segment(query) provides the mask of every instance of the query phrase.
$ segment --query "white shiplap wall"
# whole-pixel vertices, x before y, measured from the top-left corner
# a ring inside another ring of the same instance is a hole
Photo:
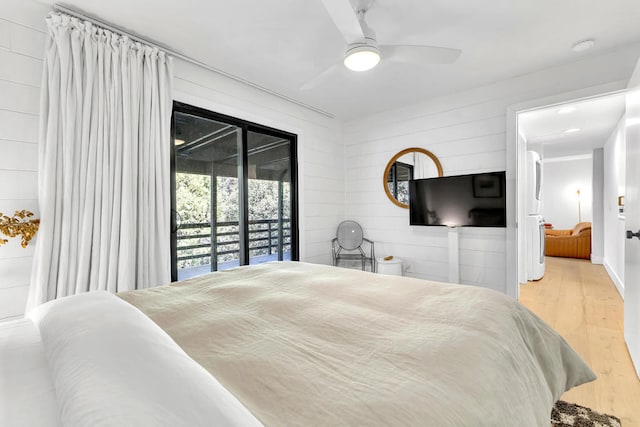
[[[0,0],[0,211],[11,216],[15,210],[26,209],[38,214],[37,190],[39,95],[44,45],[45,17],[49,9],[30,1]],[[21,315],[26,302],[35,240],[25,249],[21,248],[19,239],[10,239],[9,243],[0,247],[0,320]]]
[[[342,139],[342,123],[335,119],[331,119],[317,113],[183,61],[177,60],[175,64],[174,95],[176,100],[225,114],[294,133],[298,135],[298,160],[300,255],[302,261],[327,264],[331,263],[329,241],[334,237],[337,224],[344,219],[345,172],[344,147]]]
[[[302,260],[317,263],[330,263],[329,241],[334,237],[337,224],[344,219],[344,174],[344,146],[342,140],[342,123],[202,68],[177,60],[175,64],[174,99],[298,134],[300,252]],[[37,149],[39,94],[44,44],[45,18],[50,9],[30,0],[0,0],[0,211],[11,213],[17,209],[28,209],[37,213]],[[0,249],[0,319],[21,315],[26,301],[34,244],[23,250],[15,240]]]
[[[624,114],[605,144],[604,149],[604,192],[603,197],[604,207],[604,265],[609,275],[620,293],[624,298],[625,248],[625,216],[619,214],[617,202],[619,196],[625,195],[626,185],[625,173],[626,169],[626,130],[625,126],[626,116]]]
[[[359,220],[364,226],[368,236],[376,240],[379,255],[392,254],[406,258],[409,275],[439,280],[447,280],[448,241],[446,230],[408,227],[407,213],[387,202],[381,188],[382,168],[394,153],[407,146],[421,146],[433,151],[441,158],[446,174],[505,169],[505,109],[508,105],[551,94],[627,78],[638,51],[636,46],[593,59],[559,67],[348,123],[344,134],[340,122],[320,115],[227,78],[180,61],[176,62],[174,87],[177,100],[299,134],[300,235],[302,261],[329,263],[329,243],[339,222],[347,217]],[[0,0],[0,198],[0,210],[9,212],[24,208],[37,211],[37,148],[38,96],[42,64],[41,56],[44,34],[44,19],[49,9],[33,1]],[[506,237],[504,230],[463,229],[460,235],[461,282],[484,285],[504,291]],[[21,314],[26,296],[33,246],[24,251],[13,241],[9,245],[0,249],[0,318]]]
[[[593,222],[592,190],[593,168],[593,155],[543,159],[544,189],[542,193],[542,214],[546,222],[552,223],[555,229],[571,229],[580,221]],[[580,218],[578,214],[578,205],[575,191],[579,188],[581,192],[580,205]]]
[[[368,237],[376,241],[376,251],[381,256],[389,254],[404,258],[408,276],[446,281],[448,277],[448,248],[447,231],[437,227],[409,227],[408,222],[408,211],[397,207],[387,200],[382,188],[384,166],[395,153],[407,147],[421,147],[432,151],[441,161],[445,175],[451,175],[502,170],[506,170],[506,111],[509,106],[556,94],[628,79],[640,52],[640,46],[634,45],[605,54],[463,92],[432,99],[422,103],[346,123],[344,139],[347,151],[346,196],[346,215],[362,224]],[[462,228],[460,232],[460,279],[462,283],[484,286],[506,293],[506,229]]]

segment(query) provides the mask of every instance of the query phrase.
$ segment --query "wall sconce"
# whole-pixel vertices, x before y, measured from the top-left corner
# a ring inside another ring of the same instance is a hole
[[[21,236],[21,247],[26,248],[30,240],[34,237],[38,230],[40,222],[40,219],[29,219],[34,215],[32,212],[26,210],[16,211],[12,217],[7,216],[0,212],[0,233],[11,238]],[[0,245],[8,243],[7,239],[0,238]]]
[[[576,192],[578,203],[578,221],[579,223],[582,222],[581,219],[581,201],[580,192],[580,188],[578,188]]]

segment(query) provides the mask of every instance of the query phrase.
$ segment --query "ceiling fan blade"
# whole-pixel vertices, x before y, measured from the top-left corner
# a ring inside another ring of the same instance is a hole
[[[381,45],[379,48],[382,54],[383,60],[389,60],[401,62],[407,62],[427,64],[450,64],[455,62],[459,57],[462,51],[458,49],[416,45]]]
[[[303,84],[300,88],[301,91],[305,91],[313,89],[321,85],[332,76],[340,72],[343,67],[342,64],[335,64],[330,67],[312,79]]]
[[[349,0],[321,0],[330,16],[348,44],[365,40],[364,39],[364,34],[357,16]]]

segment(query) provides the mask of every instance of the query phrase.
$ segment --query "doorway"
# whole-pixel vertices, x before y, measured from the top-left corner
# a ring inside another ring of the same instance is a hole
[[[519,285],[527,283],[527,260],[532,255],[527,235],[527,170],[527,151],[537,151],[541,156],[543,178],[546,165],[556,162],[547,169],[563,169],[563,161],[582,161],[591,172],[595,163],[602,162],[602,148],[607,140],[611,137],[624,112],[624,90],[614,85],[604,85],[516,105],[508,109],[508,133],[514,144],[507,144],[507,178],[512,185],[510,206],[514,207],[511,216],[513,223],[512,234],[508,233],[507,272],[508,294],[518,298]],[[570,228],[588,217],[594,224],[594,242],[602,242],[603,225],[602,214],[603,201],[597,199],[603,197],[602,188],[593,192],[591,178],[583,189],[580,183],[567,182],[565,186],[572,187],[561,198],[569,207],[563,210],[572,218],[559,220],[555,225],[546,215],[544,222],[555,228]],[[543,125],[533,138],[525,136],[519,126],[522,118],[529,114],[538,115]],[[586,207],[598,203],[598,208],[593,214]],[[550,189],[542,178],[543,191]],[[540,215],[546,214],[543,202]],[[601,248],[597,262],[602,262]],[[604,165],[600,164],[598,168],[601,174]],[[599,157],[594,160],[594,153]]]
[[[632,324],[623,314],[627,315],[628,295],[622,288],[625,278],[625,213],[622,201],[629,183],[628,176],[625,136],[629,131],[629,116],[625,109],[625,99],[628,108],[628,94],[624,91],[614,91],[529,109],[513,116],[519,123],[528,113],[547,114],[545,125],[552,126],[554,121],[563,118],[563,125],[548,130],[531,139],[531,132],[521,131],[518,135],[518,170],[517,195],[519,224],[525,211],[527,189],[522,177],[527,175],[527,163],[522,162],[532,150],[542,157],[542,186],[548,197],[543,196],[541,214],[553,230],[570,228],[580,222],[592,224],[592,242],[586,256],[576,257],[565,253],[546,258],[546,271],[540,280],[526,282],[528,277],[519,277],[522,303],[546,321],[563,336],[601,378],[588,387],[579,387],[561,398],[595,408],[607,401],[610,407],[599,407],[602,411],[615,413],[621,417],[635,418],[634,405],[620,404],[619,390],[629,388],[637,390],[639,384],[633,374],[632,360],[629,356],[633,341],[626,336]],[[528,240],[518,240],[518,261],[526,265],[518,272],[527,274]],[[552,253],[547,239],[547,256]],[[588,116],[579,120],[580,113]]]
[[[297,187],[296,135],[177,102],[174,102],[172,125],[171,205],[172,209],[172,281],[183,280],[207,273],[244,265],[275,261],[298,260]]]

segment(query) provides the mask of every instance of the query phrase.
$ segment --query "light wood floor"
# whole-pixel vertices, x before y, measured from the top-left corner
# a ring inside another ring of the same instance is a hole
[[[623,336],[623,301],[602,265],[594,265],[585,260],[546,257],[546,273],[542,280],[520,286],[520,302],[542,318],[564,337],[582,357],[598,376],[596,381],[574,388],[562,396],[563,400],[583,405],[598,411],[615,415],[621,418],[623,427],[640,427],[640,382],[633,367]]]

